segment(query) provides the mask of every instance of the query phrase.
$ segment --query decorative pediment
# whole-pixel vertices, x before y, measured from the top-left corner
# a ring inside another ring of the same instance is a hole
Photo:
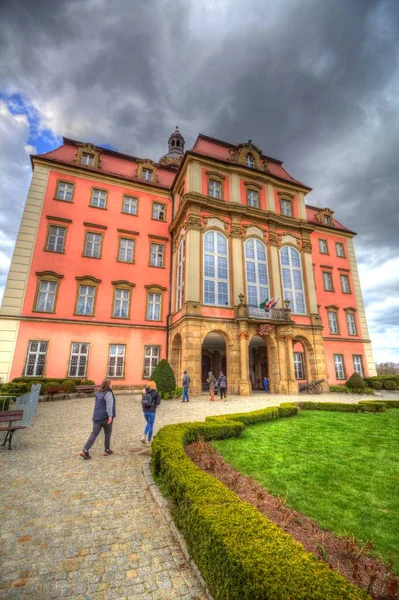
[[[160,160],[159,164],[165,166],[173,168],[177,170],[179,167],[183,158],[183,156],[171,157],[165,156]]]
[[[90,143],[78,144],[77,154],[76,158],[74,162],[77,164],[98,169],[100,166],[100,151],[97,147]]]
[[[333,217],[334,211],[328,208],[324,208],[326,209],[321,209],[315,216],[316,220],[320,223],[325,225],[334,226],[334,221]]]
[[[204,221],[207,227],[216,227],[222,229],[222,230],[226,230],[226,225],[221,219],[213,217],[209,218],[205,217]]]
[[[282,245],[285,244],[294,244],[292,245],[298,246],[298,240],[295,236],[287,234],[280,236],[280,242]]]
[[[248,142],[244,144],[239,144],[234,150],[230,150],[230,154],[229,161],[241,164],[248,167],[255,169],[255,170],[266,171],[268,170],[268,164],[266,160],[262,158],[262,153],[260,149],[252,143],[252,140],[248,140]]]
[[[246,231],[246,237],[253,236],[257,236],[263,239],[264,236],[264,232],[259,228],[255,226],[249,226]]]
[[[140,179],[154,183],[158,183],[158,179],[157,172],[158,167],[156,163],[149,159],[138,159],[137,162],[136,178]]]

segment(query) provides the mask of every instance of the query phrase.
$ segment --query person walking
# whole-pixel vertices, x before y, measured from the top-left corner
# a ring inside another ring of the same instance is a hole
[[[269,385],[268,378],[265,376],[263,379],[264,392],[265,390],[266,394],[269,390]]]
[[[104,379],[101,384],[99,390],[95,395],[95,405],[92,419],[93,423],[93,429],[80,455],[85,459],[91,459],[89,452],[101,430],[104,429],[104,443],[105,445],[104,456],[108,456],[114,453],[110,448],[110,443],[113,421],[116,415],[115,401],[115,397],[111,389],[111,383],[110,379]]]
[[[191,380],[186,370],[185,369],[182,380],[183,394],[182,401],[180,402],[189,402],[188,391]]]
[[[146,425],[142,436],[139,440],[145,445],[151,445],[154,424],[155,422],[157,405],[158,407],[161,402],[160,396],[157,390],[155,381],[150,380],[145,389],[142,398],[142,406],[144,417],[146,421]],[[136,451],[134,448],[132,451]]]
[[[209,372],[207,381],[209,384],[210,397],[209,401],[214,401],[215,387],[216,383],[217,383],[215,378],[212,372]]]
[[[220,399],[225,402],[226,402],[227,381],[227,379],[222,370],[220,373],[218,380],[218,387],[220,391]]]

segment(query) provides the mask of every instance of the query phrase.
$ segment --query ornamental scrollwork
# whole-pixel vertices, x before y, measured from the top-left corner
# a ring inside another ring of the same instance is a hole
[[[269,335],[274,332],[274,326],[273,326],[269,324],[262,324],[257,328],[257,332],[261,337],[265,337]]]

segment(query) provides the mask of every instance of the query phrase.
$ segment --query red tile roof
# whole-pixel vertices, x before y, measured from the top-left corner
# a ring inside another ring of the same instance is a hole
[[[331,217],[332,221],[332,225],[327,225],[317,220],[316,216],[319,212],[323,210],[323,208],[306,205],[307,220],[309,223],[324,227],[324,228],[332,230],[339,230],[351,233],[356,233],[349,229],[344,226],[333,217]]]

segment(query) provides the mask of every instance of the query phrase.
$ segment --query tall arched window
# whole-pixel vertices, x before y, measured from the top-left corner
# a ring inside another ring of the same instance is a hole
[[[185,265],[185,241],[183,238],[180,242],[178,249],[177,271],[176,286],[176,311],[180,310],[182,307],[184,295],[184,287]]]
[[[290,301],[290,308],[293,313],[300,314],[306,314],[303,281],[301,263],[301,257],[299,252],[295,248],[285,246],[280,251],[284,299]]]
[[[258,306],[263,302],[269,298],[269,291],[266,248],[262,241],[251,238],[245,242],[245,261],[246,271],[247,293],[248,304],[252,306]]]
[[[204,236],[204,304],[212,305],[229,306],[228,279],[228,253],[227,240],[223,234],[213,230],[207,232]]]

